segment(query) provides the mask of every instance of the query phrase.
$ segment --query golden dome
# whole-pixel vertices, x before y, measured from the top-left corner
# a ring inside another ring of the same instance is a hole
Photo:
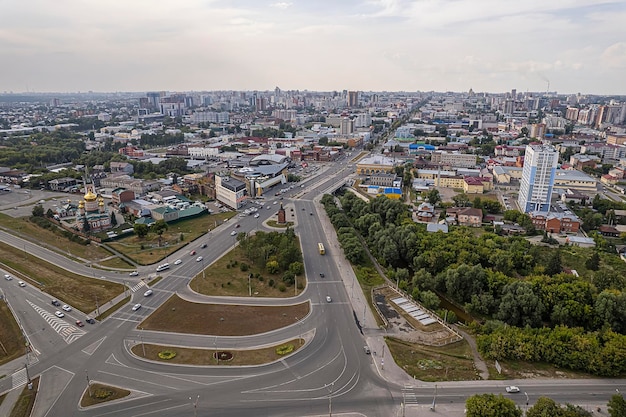
[[[87,201],[95,201],[97,197],[96,193],[95,195],[91,190],[88,190],[86,194],[84,195],[84,199]]]
[[[84,201],[81,200],[79,203],[78,208],[84,208]]]
[[[103,206],[105,205],[103,200],[101,199],[98,204],[98,205],[102,207]]]

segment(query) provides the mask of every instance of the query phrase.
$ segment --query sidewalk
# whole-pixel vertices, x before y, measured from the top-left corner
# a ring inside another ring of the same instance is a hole
[[[24,387],[25,386],[21,386],[12,390],[8,392],[4,400],[0,406],[0,416],[9,416],[21,393]]]

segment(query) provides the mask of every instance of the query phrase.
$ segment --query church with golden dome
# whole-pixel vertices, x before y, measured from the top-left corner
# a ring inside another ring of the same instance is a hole
[[[85,194],[83,199],[79,202],[75,226],[77,230],[87,233],[92,232],[98,232],[112,228],[111,221],[111,217],[102,197],[98,197],[93,183],[87,183],[85,186]]]

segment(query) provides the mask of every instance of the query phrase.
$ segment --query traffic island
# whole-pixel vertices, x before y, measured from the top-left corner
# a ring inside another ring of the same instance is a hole
[[[26,417],[30,416],[35,402],[38,390],[39,378],[38,376],[29,383],[25,385],[11,412],[9,417]]]
[[[304,340],[298,338],[280,344],[254,349],[231,350],[190,348],[174,346],[168,346],[149,344],[137,344],[131,347],[131,352],[137,356],[148,360],[179,365],[214,366],[239,366],[262,365],[274,362],[278,360],[286,357],[298,351],[304,344]],[[163,358],[160,354],[165,351],[174,353],[174,355],[168,355],[168,359]],[[290,348],[287,354],[283,348],[288,345]]]
[[[118,400],[128,396],[132,393],[128,390],[113,386],[96,383],[90,383],[83,395],[80,402],[80,406],[84,408],[110,401]]]

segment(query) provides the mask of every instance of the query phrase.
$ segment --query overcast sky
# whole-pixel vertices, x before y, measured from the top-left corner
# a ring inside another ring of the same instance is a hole
[[[177,91],[230,89],[237,90],[298,89],[302,90],[449,91],[503,92],[516,88],[519,92],[552,90],[562,93],[626,94],[626,0],[333,0],[176,0],[0,0],[0,92],[136,91],[161,90]]]

